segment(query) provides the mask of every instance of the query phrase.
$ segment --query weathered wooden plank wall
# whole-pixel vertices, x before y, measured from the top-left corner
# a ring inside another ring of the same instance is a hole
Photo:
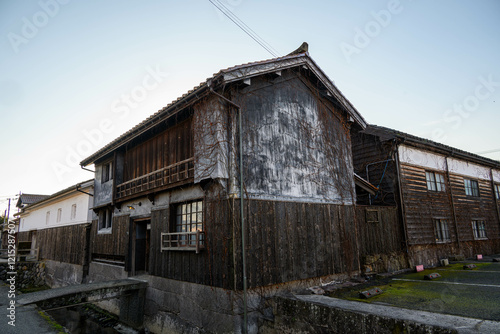
[[[39,258],[63,262],[80,265],[84,264],[84,254],[86,238],[86,224],[80,224],[76,225],[65,226],[40,230],[37,231],[37,243],[36,247],[39,248]]]
[[[355,224],[354,219],[355,212],[352,206],[289,202],[249,200],[245,206],[246,224],[247,278],[249,288],[333,274],[347,273],[358,270],[359,266]],[[236,249],[235,262],[236,289],[242,289],[242,260],[241,248]],[[234,213],[235,237],[235,245],[241,245],[239,210],[239,201],[235,200],[231,206]]]
[[[486,232],[489,239],[500,239],[499,225],[490,181],[479,180],[480,197],[465,196],[464,177],[460,175],[450,174],[451,190],[446,182],[446,192],[440,192],[428,191],[426,182],[425,169],[421,167],[405,164],[401,164],[401,176],[403,195],[405,202],[405,206],[409,243],[413,245],[420,244],[436,244],[433,218],[447,219],[451,242],[458,242],[451,203],[451,195],[453,195],[453,201],[455,208],[458,232],[458,238],[461,242],[474,240],[471,222],[473,219],[484,220],[486,225]]]
[[[124,159],[124,182],[149,173],[175,163],[193,157],[192,118],[190,118],[174,126],[150,139],[126,151]]]
[[[397,194],[397,182],[395,165],[394,161],[385,162],[392,157],[391,150],[392,152],[391,142],[382,142],[378,137],[362,133],[358,131],[352,131],[352,150],[355,173],[369,181],[380,189],[379,193],[375,196],[369,196],[365,191],[357,193],[357,204],[368,205],[396,205],[398,199]],[[368,176],[366,171],[368,166]]]
[[[232,257],[232,240],[233,232],[231,226],[231,221],[228,216],[229,212],[228,200],[212,201],[206,200],[205,205],[205,233],[206,237],[204,250],[197,254],[193,251],[161,251],[161,232],[170,232],[171,216],[171,209],[167,209],[152,211],[151,222],[150,274],[178,280],[201,284],[232,289],[234,284]]]
[[[124,261],[128,251],[129,238],[128,234],[130,218],[129,214],[123,216],[113,217],[112,228],[112,232],[108,234],[98,234],[98,220],[92,220],[91,239],[91,243],[90,250],[92,254],[92,258],[106,256],[110,259],[114,259],[120,261]]]
[[[356,221],[360,256],[380,254],[389,254],[393,252],[400,252],[404,250],[404,234],[403,227],[398,217],[398,212],[396,207],[356,206]],[[374,222],[366,218],[371,217],[378,216],[378,221]]]

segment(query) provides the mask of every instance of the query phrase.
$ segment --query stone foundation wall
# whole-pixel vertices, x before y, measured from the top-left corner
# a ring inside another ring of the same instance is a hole
[[[69,285],[82,284],[83,266],[69,263],[49,260],[45,260],[45,279],[48,286],[55,288]]]
[[[22,289],[41,286],[45,285],[45,262],[17,262],[15,265],[15,272],[17,273],[15,277],[15,284],[17,290]],[[4,281],[11,276],[6,274],[11,271],[7,263],[2,263],[0,266],[0,280]]]

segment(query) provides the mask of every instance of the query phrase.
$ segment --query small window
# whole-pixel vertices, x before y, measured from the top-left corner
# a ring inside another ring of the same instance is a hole
[[[111,231],[112,223],[112,209],[108,208],[100,210],[99,215],[98,223],[99,229],[97,229],[101,232],[109,232]]]
[[[437,192],[445,191],[445,188],[444,175],[439,173],[428,171],[426,171],[426,175],[427,189],[430,191],[439,191]]]
[[[76,211],[77,205],[75,204],[73,204],[71,208],[71,220],[74,220],[76,217]]]
[[[60,207],[57,212],[57,218],[56,222],[58,223],[61,222],[62,213],[62,209]]]
[[[479,186],[478,181],[474,180],[466,179],[464,179],[465,192],[467,196],[479,197],[480,195],[479,190]]]
[[[444,219],[435,219],[435,228],[436,242],[440,243],[450,241],[449,231],[448,226],[448,221]]]
[[[102,166],[102,183],[109,182],[107,181],[112,180],[113,176],[112,162],[108,162]]]
[[[474,237],[474,239],[485,239],[486,237],[485,222],[481,220],[473,220],[472,222],[472,226]]]
[[[369,223],[378,223],[380,220],[380,212],[377,210],[366,210],[366,222]]]
[[[496,199],[500,199],[500,184],[495,184],[495,189]]]
[[[46,225],[48,225],[50,221],[50,211],[46,212]]]

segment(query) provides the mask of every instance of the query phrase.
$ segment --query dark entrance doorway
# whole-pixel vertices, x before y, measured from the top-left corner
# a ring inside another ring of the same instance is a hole
[[[147,273],[149,269],[149,260],[150,238],[150,233],[151,221],[149,217],[145,219],[140,219],[134,220],[133,229],[133,257],[132,270],[135,275],[145,273]]]

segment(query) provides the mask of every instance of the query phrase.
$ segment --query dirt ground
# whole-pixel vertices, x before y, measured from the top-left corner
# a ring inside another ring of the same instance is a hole
[[[348,289],[342,289],[331,294],[335,297],[375,304],[389,305],[399,307],[488,320],[500,321],[500,262],[491,262],[491,258],[479,261],[469,261],[453,263],[448,266],[428,269],[418,273],[411,273],[373,280],[367,283]],[[359,292],[369,289],[378,287],[384,290],[382,294],[366,299],[360,298]],[[432,280],[425,280],[424,276],[432,273],[438,273],[442,277]],[[470,271],[462,267],[470,263],[474,264],[478,267]]]

